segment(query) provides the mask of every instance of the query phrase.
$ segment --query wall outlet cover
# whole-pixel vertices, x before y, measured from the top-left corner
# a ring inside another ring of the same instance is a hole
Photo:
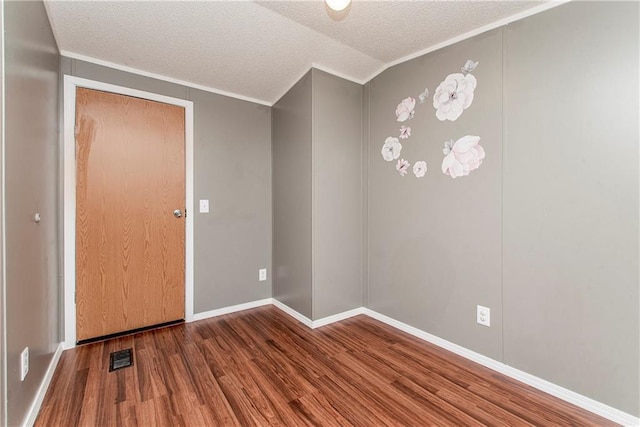
[[[28,373],[29,369],[29,348],[27,347],[22,351],[21,356],[20,364],[21,368],[21,381],[24,381]]]
[[[484,326],[490,327],[490,308],[478,305],[477,308],[477,323]]]
[[[259,281],[266,281],[267,279],[267,269],[260,269],[259,272]]]

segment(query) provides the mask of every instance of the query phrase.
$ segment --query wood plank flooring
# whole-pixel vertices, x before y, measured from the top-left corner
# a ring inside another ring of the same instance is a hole
[[[267,306],[206,320],[175,326],[79,347],[63,353],[35,425],[40,426],[306,426],[430,426],[570,426],[607,426],[613,423],[365,316],[359,316],[314,330],[309,329],[274,307]],[[134,348],[134,366],[108,373],[109,353],[129,347]]]

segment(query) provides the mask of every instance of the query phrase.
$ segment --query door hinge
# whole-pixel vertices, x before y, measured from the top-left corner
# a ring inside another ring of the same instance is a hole
[[[184,217],[186,218],[187,216],[187,210],[185,207]]]

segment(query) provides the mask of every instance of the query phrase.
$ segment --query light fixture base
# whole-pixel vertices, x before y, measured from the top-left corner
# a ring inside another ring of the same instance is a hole
[[[351,0],[325,0],[325,2],[329,8],[335,11],[342,11],[348,7],[351,2]]]

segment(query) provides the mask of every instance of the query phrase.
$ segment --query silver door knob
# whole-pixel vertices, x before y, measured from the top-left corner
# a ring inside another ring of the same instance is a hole
[[[180,218],[182,215],[182,213],[180,209],[175,209],[177,210],[174,210],[173,214],[176,218]]]

